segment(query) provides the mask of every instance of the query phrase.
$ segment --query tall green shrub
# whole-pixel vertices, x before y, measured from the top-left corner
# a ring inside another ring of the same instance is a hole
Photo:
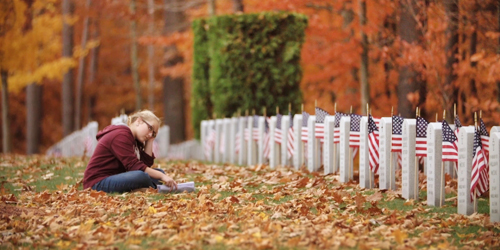
[[[302,100],[302,95],[299,86],[302,75],[300,64],[300,54],[305,35],[304,31],[307,25],[307,16],[282,12],[280,13],[257,13],[253,14],[217,16],[204,20],[198,20],[192,24],[195,37],[195,63],[207,63],[204,67],[193,65],[193,89],[198,88],[206,90],[205,82],[196,77],[208,76],[208,91],[210,100],[204,100],[203,103],[210,103],[214,106],[199,107],[205,111],[194,111],[197,107],[193,105],[193,125],[195,130],[199,130],[199,123],[202,119],[194,118],[197,114],[201,118],[201,113],[205,112],[204,117],[210,117],[213,111],[219,117],[223,116],[228,117],[233,115],[238,109],[242,111],[256,109],[260,114],[263,107],[267,107],[269,116],[274,114],[276,105],[283,111],[287,110],[290,102],[296,111]],[[207,61],[197,60],[197,52],[206,53],[208,49],[208,56]],[[193,99],[207,97],[193,91]],[[209,68],[208,73],[203,75],[199,70]],[[207,41],[205,45],[202,41]]]
[[[200,139],[200,124],[202,120],[205,120],[210,118],[213,111],[213,105],[210,96],[211,96],[209,86],[209,67],[208,44],[208,39],[207,32],[204,27],[207,27],[206,19],[198,19],[193,21],[192,26],[194,37],[193,59],[192,92],[191,102],[192,110],[192,124],[194,128],[196,138]]]

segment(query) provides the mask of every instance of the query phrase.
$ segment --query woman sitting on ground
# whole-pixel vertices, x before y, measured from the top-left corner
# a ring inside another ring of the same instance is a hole
[[[122,193],[145,189],[151,187],[156,189],[161,180],[167,187],[174,190],[177,189],[177,183],[162,170],[151,168],[155,158],[152,151],[154,139],[162,121],[152,112],[148,110],[143,110],[128,117],[128,124],[110,125],[99,132],[96,136],[98,143],[85,171],[83,181],[84,189],[91,188],[98,191],[103,191],[109,193]]]

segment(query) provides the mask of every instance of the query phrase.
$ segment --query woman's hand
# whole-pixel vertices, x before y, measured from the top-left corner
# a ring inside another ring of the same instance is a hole
[[[172,190],[176,190],[177,188],[177,184],[170,176],[166,175],[161,179],[165,186],[169,187]]]

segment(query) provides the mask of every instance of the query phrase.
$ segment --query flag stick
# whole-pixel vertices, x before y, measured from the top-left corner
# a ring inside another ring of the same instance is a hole
[[[474,192],[474,213],[478,212],[477,211],[477,189],[475,189]]]
[[[350,176],[351,178],[351,161],[352,153],[352,149],[353,148],[349,147],[349,151],[348,166],[348,173],[347,178],[348,176],[348,181],[352,180],[351,179]]]
[[[445,182],[444,173],[444,163],[442,160],[441,169],[441,181],[442,187],[440,189],[440,206],[444,205],[443,204],[443,190],[445,186],[444,180]]]
[[[443,203],[443,189],[445,189],[445,184],[444,167],[444,161],[442,161],[441,168],[441,180],[442,188],[440,188],[440,207]],[[446,120],[446,110],[444,110],[443,113],[443,121]]]
[[[279,114],[279,106],[277,106],[276,109],[276,115]]]
[[[418,196],[419,176],[419,165],[418,156],[415,155],[415,168],[414,173],[415,171],[414,190],[414,196],[416,201],[418,201],[419,197]],[[420,108],[416,107],[416,119],[419,115],[419,109]]]

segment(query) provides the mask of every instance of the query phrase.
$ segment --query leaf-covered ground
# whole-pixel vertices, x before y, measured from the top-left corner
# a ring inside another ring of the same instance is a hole
[[[421,192],[419,201],[403,200],[397,192],[361,189],[356,183],[340,184],[336,175],[324,175],[285,168],[273,170],[261,165],[248,167],[206,164],[195,162],[158,162],[160,166],[179,181],[196,181],[197,192],[188,194],[157,194],[153,189],[144,193],[108,194],[82,189],[80,184],[87,161],[76,158],[56,158],[3,155],[0,162],[1,181],[0,226],[0,248],[41,248],[94,249],[99,247],[129,249],[274,249],[337,249],[410,249],[423,248],[446,249],[500,249],[500,224],[489,223],[487,199],[479,199],[479,212],[470,216],[458,215],[456,211],[456,181],[447,178],[447,202],[443,208],[427,207],[425,200],[425,191]],[[425,177],[421,175],[421,187],[425,189]]]

